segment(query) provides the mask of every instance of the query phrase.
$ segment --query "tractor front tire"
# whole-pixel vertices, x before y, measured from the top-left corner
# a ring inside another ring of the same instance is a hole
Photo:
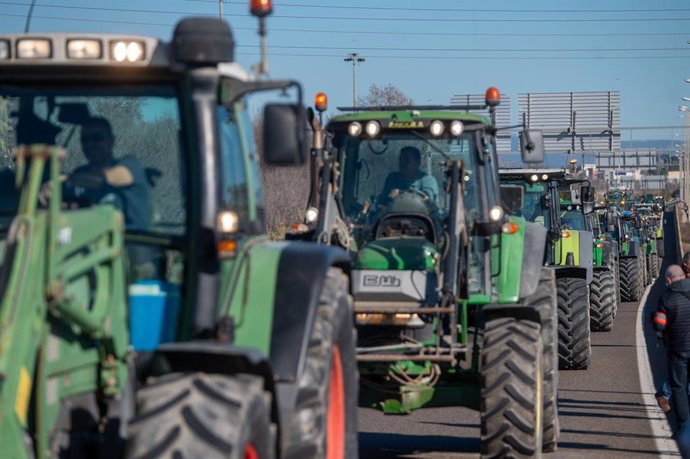
[[[289,436],[286,458],[307,458],[348,459],[358,457],[358,432],[356,423],[359,385],[355,349],[356,331],[353,327],[353,315],[352,300],[348,292],[348,278],[340,269],[330,268],[327,272],[310,335],[306,361],[302,373],[298,376],[296,405],[290,425],[285,434]]]
[[[592,331],[611,331],[613,327],[614,317],[614,312],[616,308],[616,295],[615,274],[612,270],[595,270],[590,288],[590,327]]]
[[[202,458],[217,459],[274,458],[276,453],[275,426],[271,424],[271,395],[264,390],[263,378],[253,375],[240,374],[232,376],[198,373],[181,374],[175,373],[153,379],[137,392],[137,415],[129,427],[126,458]]]
[[[482,458],[529,457],[540,457],[542,449],[542,351],[540,324],[509,318],[500,318],[486,322],[481,353],[481,442],[480,449]]]
[[[620,278],[621,300],[623,302],[635,302],[640,300],[641,292],[641,282],[639,268],[639,262],[637,258],[622,258],[620,261]]]
[[[570,370],[568,369],[578,370],[588,368],[590,360],[591,350],[589,292],[585,279],[577,278],[560,278],[556,281],[558,297],[558,332],[559,340],[558,344],[559,364],[559,369]]]

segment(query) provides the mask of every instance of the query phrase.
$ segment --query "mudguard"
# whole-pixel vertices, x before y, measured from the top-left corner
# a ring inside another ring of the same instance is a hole
[[[566,266],[554,265],[548,267],[556,270],[556,279],[563,278],[579,278],[587,280],[588,272],[586,268],[578,266]],[[591,281],[587,281],[588,283]]]
[[[343,250],[338,248],[307,243],[295,242],[288,245],[281,253],[277,269],[276,287],[269,359],[277,382],[294,382],[303,367],[308,346],[309,334],[327,271],[331,266],[337,266],[349,273],[351,264],[349,255]]]
[[[544,254],[546,245],[547,231],[545,227],[536,223],[526,222],[525,231],[524,249],[522,263],[522,274],[520,284],[520,297],[525,298],[531,296],[536,290],[539,283],[540,272],[543,266]]]
[[[488,304],[480,308],[479,312],[482,324],[490,320],[508,317],[519,320],[524,320],[537,323],[541,323],[540,314],[538,309],[531,305],[515,304]]]
[[[518,302],[519,298],[523,298],[532,294],[537,288],[540,270],[543,264],[547,233],[545,228],[536,223],[526,222],[524,218],[511,216],[510,221],[517,225],[518,231],[513,234],[501,234],[499,289],[499,303],[504,304]]]

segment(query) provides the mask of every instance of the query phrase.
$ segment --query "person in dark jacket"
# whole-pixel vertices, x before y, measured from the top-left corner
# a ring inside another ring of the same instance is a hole
[[[683,269],[678,265],[670,265],[665,272],[667,288],[659,300],[654,320],[655,329],[665,333],[668,354],[669,379],[671,387],[671,400],[678,422],[678,431],[682,431],[690,416],[690,406],[687,389],[688,385],[688,372],[690,360],[690,279],[686,279]]]

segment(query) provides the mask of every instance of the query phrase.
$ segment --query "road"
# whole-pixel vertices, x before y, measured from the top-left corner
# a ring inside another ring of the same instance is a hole
[[[667,431],[659,431],[659,426],[669,428],[664,413],[656,406],[651,381],[641,390],[640,366],[647,366],[646,361],[638,365],[638,344],[641,348],[642,361],[646,358],[650,361],[654,382],[659,385],[666,371],[663,348],[658,347],[656,338],[645,322],[644,333],[637,333],[638,316],[642,325],[663,288],[662,280],[658,278],[649,291],[645,307],[640,311],[639,303],[624,303],[620,306],[612,332],[592,333],[592,356],[590,368],[585,371],[561,371],[559,386],[559,409],[561,425],[561,436],[557,453],[544,454],[544,458],[646,457],[677,456]],[[385,416],[372,409],[360,408],[358,415],[361,459],[376,458],[462,458],[477,457],[479,452],[479,416],[477,412],[463,408],[439,408],[419,410],[407,416]],[[666,260],[678,260],[678,254],[671,241],[667,241]]]

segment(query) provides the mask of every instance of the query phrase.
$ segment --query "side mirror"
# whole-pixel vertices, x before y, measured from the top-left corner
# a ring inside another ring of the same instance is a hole
[[[520,140],[521,158],[524,163],[540,163],[544,161],[544,144],[542,131],[526,130],[520,131]]]
[[[306,125],[304,110],[302,106],[297,104],[280,104],[276,103],[266,105],[264,112],[263,141],[264,159],[267,165],[286,166],[304,164],[307,156]]]
[[[594,201],[594,190],[595,189],[590,186],[584,186],[580,187],[580,194],[581,202],[586,203],[590,202],[593,203]]]

